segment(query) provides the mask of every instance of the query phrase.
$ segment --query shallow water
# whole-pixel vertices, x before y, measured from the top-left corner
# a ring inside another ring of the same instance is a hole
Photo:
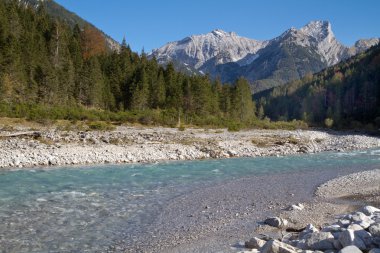
[[[380,164],[380,148],[371,150],[339,153],[326,153],[281,157],[250,158],[215,160],[193,161],[138,165],[110,165],[48,169],[37,169],[0,172],[0,252],[102,252],[115,242],[133,234],[137,236],[144,231],[144,227],[152,221],[162,205],[171,199],[194,189],[248,176],[257,176],[290,171],[319,170],[330,170],[355,167],[372,168]]]

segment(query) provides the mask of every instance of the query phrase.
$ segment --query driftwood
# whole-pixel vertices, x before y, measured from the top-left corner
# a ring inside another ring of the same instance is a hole
[[[5,135],[0,135],[0,137],[5,138],[23,137],[25,137],[39,138],[41,137],[41,133],[36,131],[31,131],[29,132],[23,132],[13,133]]]

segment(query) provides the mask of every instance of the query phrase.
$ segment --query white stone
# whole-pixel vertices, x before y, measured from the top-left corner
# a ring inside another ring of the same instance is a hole
[[[347,229],[350,229],[354,231],[363,230],[363,227],[359,226],[361,225],[356,224],[353,224],[349,225]]]
[[[305,208],[303,204],[301,203],[297,203],[299,204],[292,205],[286,209],[290,211],[297,210],[303,210]]]
[[[380,212],[380,209],[377,208],[372,206],[366,206],[362,208],[361,207],[360,212],[361,212],[368,216],[370,216],[374,214],[376,212]]]
[[[283,243],[277,240],[270,240],[261,248],[260,252],[263,253],[297,253],[297,249],[292,246],[288,244]]]
[[[349,246],[347,246],[340,250],[338,253],[362,253],[362,251],[357,247],[353,245]]]

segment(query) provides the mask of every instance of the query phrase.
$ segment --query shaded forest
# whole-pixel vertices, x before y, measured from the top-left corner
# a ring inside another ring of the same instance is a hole
[[[299,119],[304,121],[313,126],[322,126],[340,128],[352,128],[359,129],[376,130],[380,128],[380,45],[377,45],[365,52],[337,65],[326,69],[315,75],[308,75],[300,80],[294,81],[284,86],[275,88],[269,91],[263,92],[255,96],[258,102],[258,107],[260,111],[264,111],[266,116],[274,120],[280,120]]]

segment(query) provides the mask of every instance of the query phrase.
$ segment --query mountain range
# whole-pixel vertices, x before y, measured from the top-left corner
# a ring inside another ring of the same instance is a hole
[[[379,43],[379,38],[365,39],[358,40],[353,46],[347,47],[337,40],[328,21],[313,21],[299,29],[291,28],[274,39],[262,41],[242,37],[233,32],[227,32],[218,29],[206,34],[187,37],[179,41],[172,42],[152,51],[149,57],[157,59],[159,63],[165,65],[172,61],[177,69],[189,73],[208,74],[214,78],[220,78],[222,82],[232,82],[242,76],[250,81],[253,92],[257,92],[283,84],[293,80],[299,79],[309,73],[315,73],[366,50]]]
[[[240,36],[233,32],[228,32],[218,29],[206,34],[189,36],[179,41],[171,42],[151,52],[149,58],[156,58],[161,65],[166,65],[171,61],[177,70],[191,75],[195,74],[208,75],[213,78],[218,78],[224,83],[232,83],[240,77],[246,78],[251,83],[251,91],[255,93],[275,87],[291,81],[299,79],[310,73],[316,73],[366,50],[379,43],[379,38],[363,39],[358,40],[353,46],[349,47],[344,45],[337,40],[328,21],[312,21],[300,29],[292,27],[274,39],[261,41]],[[119,43],[87,21],[52,0],[19,0],[27,5],[38,6],[43,3],[50,16],[66,22],[73,28],[77,23],[82,29],[88,25],[102,33],[109,51],[120,51]]]

